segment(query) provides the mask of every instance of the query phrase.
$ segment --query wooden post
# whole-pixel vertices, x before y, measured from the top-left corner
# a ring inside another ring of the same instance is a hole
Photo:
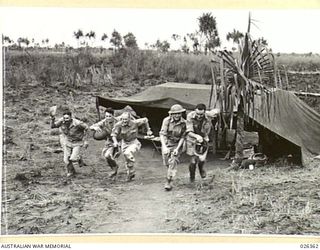
[[[224,77],[224,65],[223,60],[221,57],[220,64],[220,77],[221,81],[220,90],[224,92],[225,92],[226,91]],[[223,99],[222,102],[222,106],[221,106],[223,114],[225,111],[226,113],[226,102],[225,97],[226,97],[225,93],[222,94]]]
[[[287,71],[285,65],[283,65],[285,73],[286,81],[286,90],[290,89],[289,88],[289,83]]]
[[[208,105],[208,109],[211,109],[212,98],[213,94],[215,95],[214,98],[214,105],[216,102],[216,89],[215,76],[213,68],[213,61],[211,61],[211,66],[210,64],[212,79],[212,83],[210,92],[210,96]]]
[[[274,83],[276,88],[278,88],[277,79],[277,67],[275,61],[273,62],[274,70]]]
[[[100,111],[99,106],[100,106],[99,102],[99,98],[100,97],[96,96],[96,108],[98,116],[99,122],[101,120],[100,113]]]
[[[224,66],[223,59],[221,59],[220,62],[220,70],[221,82],[221,86],[224,87],[225,86],[224,77]]]
[[[280,89],[283,89],[282,83],[281,79],[280,70],[278,70],[278,76]]]

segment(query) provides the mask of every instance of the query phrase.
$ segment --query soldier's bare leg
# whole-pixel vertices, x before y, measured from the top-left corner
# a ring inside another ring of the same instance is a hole
[[[191,156],[191,160],[189,166],[189,172],[190,182],[194,182],[195,180],[196,165],[197,163],[196,156]]]
[[[113,179],[116,177],[118,169],[118,165],[113,156],[113,152],[114,148],[112,147],[111,147],[104,149],[103,154],[103,155],[106,160],[112,171],[109,176],[112,180]]]
[[[67,145],[64,144],[63,147],[64,154],[64,158],[65,168],[67,172],[67,177],[68,177],[74,174],[75,173],[75,169],[74,168],[71,160],[70,159],[72,152],[72,148],[67,146]]]
[[[202,179],[206,178],[207,175],[206,170],[204,166],[205,162],[203,161],[199,161],[198,164],[199,172]]]

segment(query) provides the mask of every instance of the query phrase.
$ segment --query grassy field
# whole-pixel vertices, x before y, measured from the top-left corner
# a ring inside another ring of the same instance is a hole
[[[281,55],[276,55],[276,61],[279,66],[285,65],[284,66],[289,70],[298,71],[320,71],[320,55],[318,54],[279,54]]]
[[[33,75],[31,79],[25,80],[56,81],[69,81],[73,76],[74,72],[80,75],[81,79],[85,78],[92,69],[97,69],[97,73],[100,74],[106,73],[101,69],[104,67],[108,68],[108,72],[117,80],[122,80],[123,78],[135,80],[150,78],[160,78],[180,82],[199,83],[210,84],[212,80],[210,65],[211,56],[187,54],[176,52],[160,53],[153,51],[123,50],[117,53],[111,51],[107,51],[91,53],[90,51],[83,50],[78,53],[74,51],[64,53],[51,51],[10,51],[6,53],[7,77],[7,81],[12,84],[15,80],[15,77],[21,77],[23,81],[26,76],[26,72]],[[320,56],[317,54],[299,55],[301,54],[277,54],[275,57],[277,67],[281,72],[284,83],[286,80],[284,71],[320,71]],[[292,74],[288,73],[289,83],[294,85],[294,87],[300,88],[296,83],[300,79],[292,79]],[[214,68],[216,75],[220,71]],[[315,78],[315,83],[319,83],[319,79]],[[16,70],[20,73],[15,76]],[[301,85],[306,85],[302,81]]]

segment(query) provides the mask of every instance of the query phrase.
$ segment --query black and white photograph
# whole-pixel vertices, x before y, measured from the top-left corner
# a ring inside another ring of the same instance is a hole
[[[20,7],[0,7],[0,29],[2,37],[2,108],[1,235],[120,235],[127,234],[186,235],[218,235],[320,236],[320,34],[317,30],[320,20],[320,9],[187,9]]]

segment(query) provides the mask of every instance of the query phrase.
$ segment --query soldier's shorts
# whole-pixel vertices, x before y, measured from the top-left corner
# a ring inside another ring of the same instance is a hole
[[[113,156],[114,149],[113,144],[110,140],[107,140],[105,145],[103,149],[102,148],[102,152],[101,154],[103,158],[107,159],[111,159],[115,158]]]
[[[126,167],[132,169],[135,161],[135,159],[134,154],[138,151],[139,151],[141,147],[141,143],[136,139],[134,141],[128,142],[122,141],[121,144],[121,150],[124,156],[126,163]]]
[[[62,136],[60,136],[60,142],[63,149],[64,155],[64,162],[65,164],[69,164],[71,160],[71,162],[78,162],[81,158],[81,150],[83,146],[84,142],[83,141],[75,142],[70,142],[66,137]]]
[[[167,166],[167,178],[169,179],[173,179],[176,175],[177,171],[177,167],[181,153],[180,151],[178,154],[179,155],[173,155],[173,152],[177,145],[171,145],[167,147],[171,151],[167,154],[162,154],[163,162],[164,165]]]

